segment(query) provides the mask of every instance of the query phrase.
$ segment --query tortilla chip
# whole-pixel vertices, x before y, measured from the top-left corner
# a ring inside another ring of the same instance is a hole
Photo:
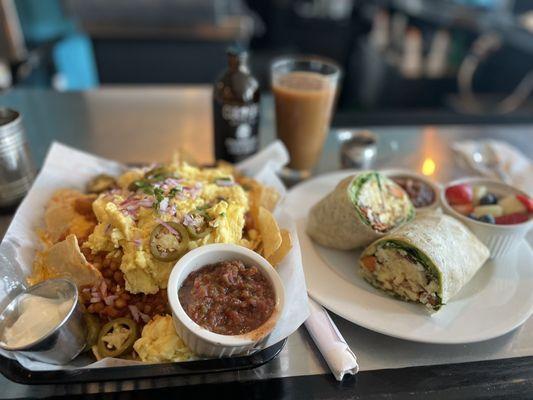
[[[259,207],[258,219],[257,220],[258,225],[258,229],[262,238],[263,248],[263,256],[268,259],[282,244],[282,239],[279,227],[273,215],[270,211],[263,207]]]
[[[237,175],[237,171],[235,169],[234,165],[226,161],[222,160],[218,160],[216,165],[217,167],[218,168],[232,175]]]
[[[283,228],[280,233],[281,234],[282,242],[279,248],[269,257],[267,259],[274,267],[278,265],[285,257],[288,253],[292,247],[292,239],[289,231]]]
[[[99,282],[102,278],[100,271],[88,263],[80,249],[75,235],[71,234],[64,240],[55,244],[43,252],[37,255],[35,262],[33,274],[28,279],[29,283],[34,284],[47,279],[62,277],[72,280],[78,286],[89,285],[93,285]]]
[[[96,221],[87,217],[87,215],[80,213],[77,209],[77,205],[81,202],[92,201],[97,197],[93,195],[87,195],[75,190],[69,189],[63,189],[55,192],[47,206],[44,214],[45,228],[44,232],[50,242],[56,243],[70,234],[75,234],[81,242],[88,237],[95,227]]]
[[[270,211],[274,210],[280,198],[280,194],[274,188],[266,186],[262,186],[260,196],[260,205]]]
[[[249,188],[248,196],[249,200],[249,211],[252,218],[254,222],[254,226],[257,226],[258,220],[259,211],[261,195],[261,190],[259,186],[255,182],[248,186]]]
[[[263,207],[270,211],[273,211],[280,198],[279,193],[274,188],[262,185],[262,184],[254,179],[244,176],[237,176],[237,182],[248,192],[249,210],[254,222],[258,222],[259,207]]]

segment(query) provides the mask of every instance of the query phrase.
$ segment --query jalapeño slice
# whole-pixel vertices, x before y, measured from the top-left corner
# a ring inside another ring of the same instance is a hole
[[[99,174],[89,181],[87,185],[87,192],[94,193],[98,194],[116,187],[116,182],[115,178],[109,175],[105,174]]]
[[[119,318],[106,323],[99,332],[97,347],[98,345],[98,352],[101,357],[117,357],[123,354],[130,352],[133,348],[134,343],[138,336],[138,327],[135,321],[129,318]],[[122,334],[127,334],[126,338],[119,343],[112,343],[111,337],[114,335],[120,335]]]
[[[175,261],[187,251],[189,240],[189,234],[186,228],[181,224],[174,222],[169,222],[165,223],[173,230],[173,232],[167,228],[167,226],[160,224],[155,227],[151,234],[150,241],[150,249],[151,253],[157,260],[165,262]]]

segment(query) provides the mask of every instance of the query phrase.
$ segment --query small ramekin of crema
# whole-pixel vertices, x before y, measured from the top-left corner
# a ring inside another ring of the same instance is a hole
[[[66,364],[78,355],[84,349],[86,341],[86,331],[82,313],[78,300],[78,291],[76,285],[67,279],[50,279],[42,282],[29,288],[16,296],[0,314],[0,348],[8,351],[22,354],[34,360],[55,364]]]

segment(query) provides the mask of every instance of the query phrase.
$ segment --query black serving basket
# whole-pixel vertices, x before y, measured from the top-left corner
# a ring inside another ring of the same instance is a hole
[[[31,371],[23,367],[18,361],[0,356],[0,372],[7,378],[15,382],[23,384],[57,384],[119,380],[125,380],[189,375],[231,371],[256,368],[274,359],[281,352],[286,342],[286,338],[276,344],[247,356],[241,356],[226,358],[169,363],[114,367],[90,368],[83,368],[64,370],[40,371]]]

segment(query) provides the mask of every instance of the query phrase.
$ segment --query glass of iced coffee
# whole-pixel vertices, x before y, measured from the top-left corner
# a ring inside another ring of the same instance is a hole
[[[275,103],[277,136],[282,140],[288,149],[291,159],[289,165],[284,171],[285,178],[292,180],[299,180],[308,177],[320,156],[330,125],[340,74],[340,67],[333,62],[316,56],[293,56],[276,59],[271,66],[272,85]]]

